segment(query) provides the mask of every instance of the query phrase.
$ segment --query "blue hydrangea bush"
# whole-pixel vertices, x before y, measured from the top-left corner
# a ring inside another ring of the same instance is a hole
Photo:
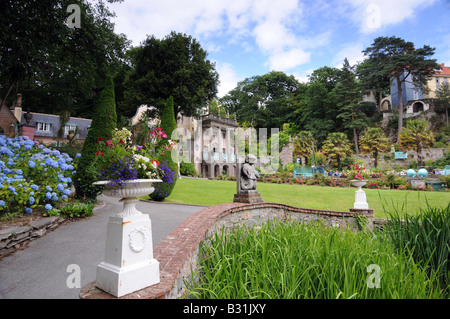
[[[21,214],[21,213],[30,214],[37,211],[42,212],[50,211],[62,203],[67,202],[72,195],[72,177],[76,169],[76,161],[79,155],[78,153],[74,160],[67,153],[61,153],[57,150],[53,150],[35,141],[31,141],[28,137],[22,137],[8,138],[0,134],[0,218],[7,216]]]

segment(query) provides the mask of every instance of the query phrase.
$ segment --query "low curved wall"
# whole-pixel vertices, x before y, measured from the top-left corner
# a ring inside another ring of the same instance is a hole
[[[122,299],[172,299],[181,297],[185,292],[184,280],[191,277],[191,272],[196,270],[200,243],[204,240],[209,238],[212,234],[225,228],[230,228],[234,226],[246,226],[250,227],[262,224],[273,218],[284,220],[288,218],[302,222],[308,222],[320,219],[327,225],[335,227],[349,228],[358,231],[357,215],[366,217],[366,227],[373,228],[373,210],[356,210],[352,209],[348,212],[309,209],[293,207],[286,205],[274,203],[259,203],[255,204],[233,203],[228,203],[205,208],[190,216],[172,232],[154,247],[154,258],[160,262],[160,283],[119,298]],[[80,299],[119,299],[96,288],[95,281],[80,289]]]

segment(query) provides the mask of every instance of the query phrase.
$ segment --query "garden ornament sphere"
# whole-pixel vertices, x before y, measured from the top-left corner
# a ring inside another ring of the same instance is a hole
[[[412,169],[408,169],[407,173],[408,177],[414,178],[416,176],[416,172]]]
[[[425,178],[428,174],[427,170],[423,168],[421,168],[420,170],[419,168],[418,174],[420,177]]]

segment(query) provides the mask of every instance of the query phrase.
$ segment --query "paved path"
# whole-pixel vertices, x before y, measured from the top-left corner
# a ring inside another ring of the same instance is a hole
[[[27,248],[16,252],[9,256],[0,259],[0,299],[78,299],[79,289],[87,284],[95,280],[97,264],[103,260],[105,248],[106,228],[109,217],[121,211],[122,205],[117,199],[103,196],[99,198],[106,203],[105,207],[96,210],[90,218],[65,224],[42,237],[31,242]],[[190,215],[201,209],[201,206],[194,206],[148,202],[140,201],[136,206],[138,210],[144,213],[148,213],[152,222],[153,240],[154,246]],[[81,287],[77,288],[68,288],[67,279],[71,276],[73,269],[68,273],[68,266],[73,264],[78,265],[81,273]]]

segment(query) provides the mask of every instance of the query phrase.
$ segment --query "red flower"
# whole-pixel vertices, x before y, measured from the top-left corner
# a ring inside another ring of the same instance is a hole
[[[120,139],[120,143],[123,144],[124,144],[124,143],[123,139]]]
[[[102,154],[102,152],[101,151],[97,151],[95,154],[98,156]]]
[[[160,162],[156,160],[153,160],[152,163],[152,165],[160,165]]]
[[[97,137],[97,138],[98,141],[102,141],[104,139],[101,137]]]

